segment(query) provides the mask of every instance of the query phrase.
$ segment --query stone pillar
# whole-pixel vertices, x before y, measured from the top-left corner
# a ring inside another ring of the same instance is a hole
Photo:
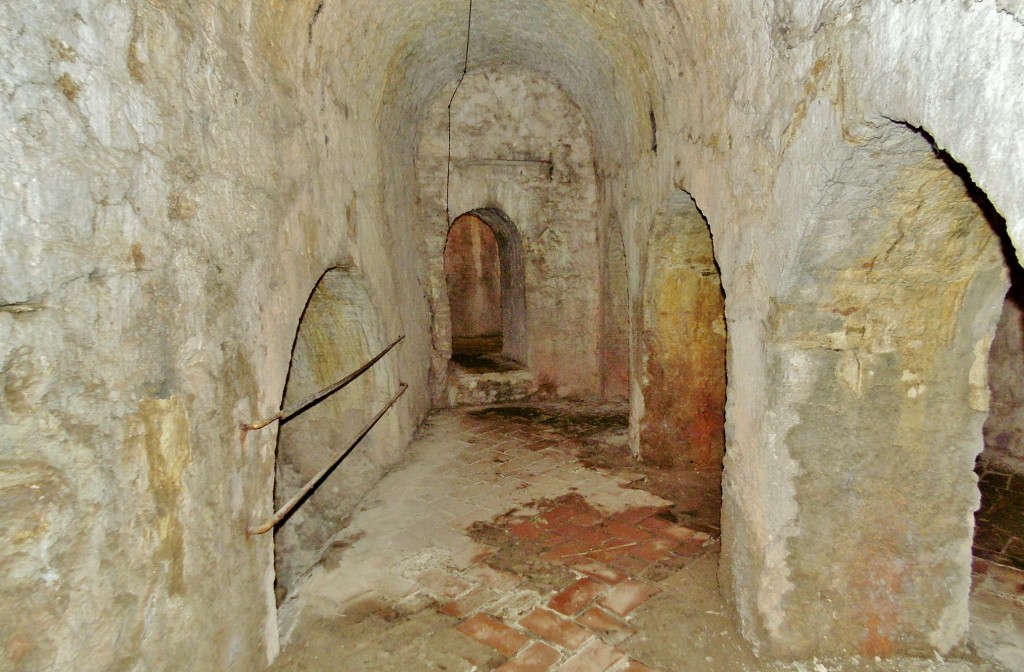
[[[821,195],[784,277],[792,279],[767,300],[755,346],[738,334],[745,367],[734,366],[732,386],[755,386],[763,398],[763,415],[734,422],[759,422],[760,445],[730,446],[724,483],[724,578],[731,587],[748,637],[768,654],[783,657],[852,654],[876,655],[945,653],[963,641],[967,628],[973,515],[979,501],[973,464],[982,446],[982,426],[987,409],[986,361],[1006,282],[1004,263],[987,209],[923,138],[902,127],[858,151]]]

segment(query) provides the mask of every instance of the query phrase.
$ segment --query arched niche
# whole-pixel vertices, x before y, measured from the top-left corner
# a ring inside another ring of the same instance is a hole
[[[361,276],[348,268],[333,268],[323,274],[310,295],[297,329],[282,405],[287,408],[347,375],[378,353],[386,344],[379,316]],[[400,456],[401,443],[395,414],[387,414],[312,494],[275,530],[276,591],[279,602],[295,588],[298,579],[318,561],[324,546],[339,529],[357,502]],[[346,387],[281,425],[278,435],[274,502],[277,509],[313,476],[337,457],[363,426],[398,389],[393,357],[387,356]]]
[[[770,412],[762,417],[764,447],[729,446],[723,485],[723,583],[732,590],[747,636],[764,652],[786,658],[856,652],[871,656],[946,653],[962,642],[967,631],[973,515],[979,501],[973,463],[982,447],[982,427],[988,408],[986,361],[1008,280],[992,211],[961,169],[938,151],[925,134],[890,122],[851,151],[814,200],[797,246],[779,275],[789,280],[770,300],[764,326],[765,380],[760,383]]]
[[[525,366],[528,362],[528,352],[523,244],[518,229],[502,211],[492,208],[474,209],[456,218],[450,227],[444,253],[446,280],[450,310],[453,355],[462,354],[457,346],[459,339],[496,343],[498,353]]]
[[[708,226],[689,194],[677,192],[657,214],[648,241],[637,356],[632,415],[639,443],[635,450],[641,460],[664,466],[686,466],[702,470],[720,470],[724,453],[724,421],[726,386],[726,337],[723,293]]]

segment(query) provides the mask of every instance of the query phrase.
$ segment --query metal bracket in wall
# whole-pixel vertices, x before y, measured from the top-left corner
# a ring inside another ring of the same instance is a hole
[[[390,408],[394,406],[408,388],[407,383],[401,382],[399,391],[360,431],[356,437],[335,460],[326,466],[311,479],[265,523],[247,528],[247,535],[259,535],[268,532],[290,515],[293,510],[303,502],[310,493],[320,485],[337,465],[348,455]]]
[[[244,433],[249,431],[262,429],[275,421],[285,421],[297,414],[304,411],[318,402],[346,386],[364,373],[406,337],[402,334],[371,360],[345,377],[301,401],[289,408],[283,409],[274,415],[259,421],[242,425],[241,429]]]

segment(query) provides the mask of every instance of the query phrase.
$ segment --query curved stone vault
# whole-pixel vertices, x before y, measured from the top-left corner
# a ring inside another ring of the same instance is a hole
[[[280,409],[306,302],[328,268],[359,280],[342,316],[373,315],[360,355],[403,334],[380,385],[410,384],[382,438],[367,448],[364,491],[396,461],[444,387],[447,300],[440,249],[454,216],[482,208],[507,213],[523,238],[527,320],[540,320],[522,350],[546,372],[554,396],[633,400],[631,450],[643,460],[644,389],[671,396],[646,357],[656,272],[665,203],[685,200],[708,226],[714,250],[700,268],[720,274],[727,352],[721,579],[745,638],[765,656],[947,654],[966,638],[977,458],[988,407],[987,360],[1010,275],[1024,255],[1024,13],[1019,2],[873,2],[866,0],[406,0],[228,0],[189,4],[152,0],[16,0],[0,5],[0,435],[0,540],[0,668],[19,670],[263,669],[279,650],[273,539],[244,533],[274,507],[277,427],[240,434],[239,426]],[[1000,337],[999,385],[1021,385],[1008,362],[1024,353]],[[996,391],[1002,422],[1013,395]]]

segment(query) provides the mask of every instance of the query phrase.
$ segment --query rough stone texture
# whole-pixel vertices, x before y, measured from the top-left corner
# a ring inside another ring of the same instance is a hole
[[[440,119],[465,63],[468,2],[284,1],[203,3],[64,1],[0,3],[0,251],[0,436],[0,496],[4,510],[0,654],[13,670],[257,669],[277,651],[272,541],[245,538],[244,525],[269,513],[273,498],[275,430],[252,433],[243,449],[237,426],[280,407],[299,315],[320,274],[340,264],[360,270],[385,334],[407,333],[394,363],[411,390],[394,411],[400,437],[406,439],[444,384],[442,316],[440,181],[425,200],[417,164],[419,142],[441,143]],[[561,90],[563,115],[586,122],[592,165],[593,200],[557,203],[596,215],[564,231],[503,206],[529,241],[526,257],[571,239],[583,256],[556,255],[594,288],[546,318],[563,331],[573,367],[565,392],[598,390],[600,353],[617,351],[595,325],[608,323],[601,287],[624,286],[632,300],[645,292],[642,258],[658,208],[680,188],[691,194],[710,224],[725,293],[729,347],[722,575],[746,636],[762,651],[787,657],[820,650],[946,651],[964,636],[972,511],[978,496],[969,468],[982,443],[987,353],[1000,305],[999,259],[978,218],[948,217],[948,167],[905,140],[922,131],[958,162],[1003,217],[1018,260],[1024,249],[1024,133],[1024,15],[1019,2],[709,1],[475,0],[464,102],[473,78],[516,77],[533,94],[486,107],[511,111]],[[480,170],[463,171],[453,168],[452,216],[486,204]],[[491,184],[497,194],[521,180],[546,181],[528,164]],[[608,262],[621,230],[626,282]],[[936,205],[921,171],[943,188]],[[823,622],[845,624],[818,638]]]
[[[452,367],[449,371],[449,380],[447,388],[447,402],[449,406],[468,405],[476,405],[507,402],[525,399],[535,394],[539,389],[532,373],[525,370],[513,370],[497,372],[481,372],[467,371],[459,367]]]
[[[774,302],[768,325],[778,339],[769,352],[770,404],[778,415],[764,423],[772,444],[789,457],[792,481],[772,483],[766,495],[783,504],[771,512],[779,529],[763,565],[756,599],[769,650],[805,655],[814,652],[890,655],[898,651],[946,651],[960,642],[966,625],[971,532],[979,497],[972,469],[981,447],[980,430],[987,404],[985,373],[988,347],[1006,281],[999,239],[961,181],[917,134],[892,126],[852,157],[824,190],[808,227],[810,244],[796,251],[791,289]],[[735,512],[735,472],[727,475],[725,511]]]

